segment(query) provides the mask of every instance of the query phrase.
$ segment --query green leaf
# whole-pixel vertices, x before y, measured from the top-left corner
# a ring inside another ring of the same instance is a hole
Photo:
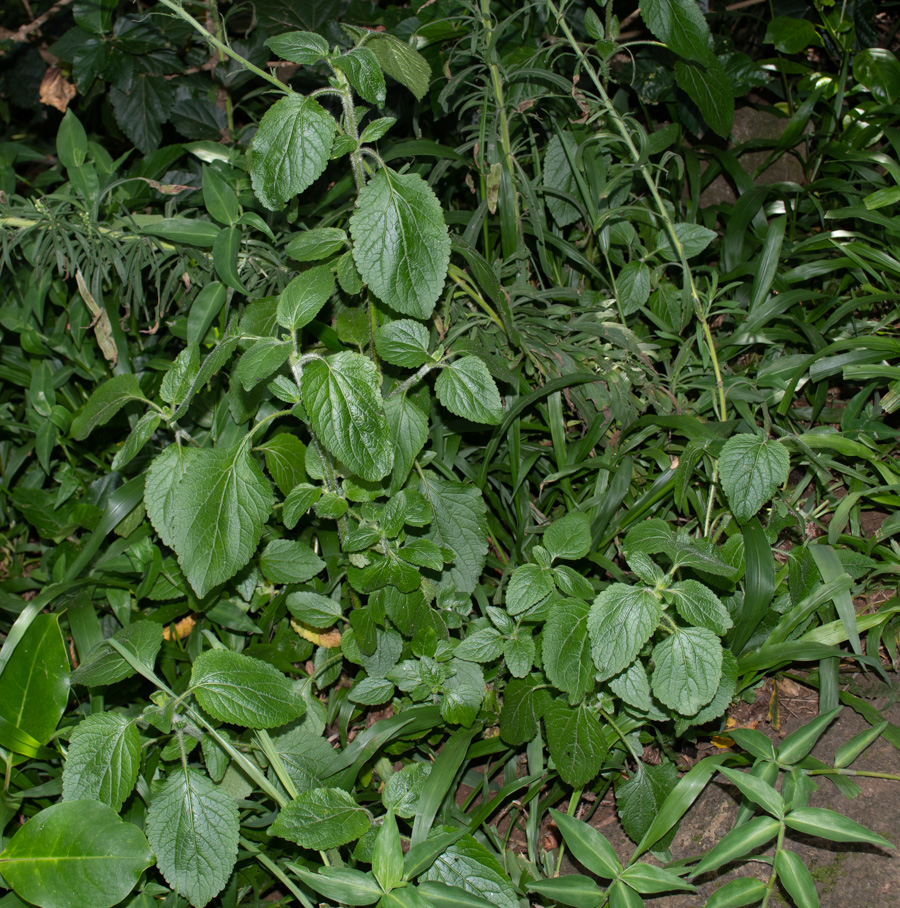
[[[286,497],[283,504],[282,515],[285,526],[289,529],[293,529],[304,515],[321,497],[321,489],[308,484],[298,484]]]
[[[543,716],[546,728],[549,749],[562,780],[576,789],[586,785],[597,775],[608,753],[608,747],[604,733],[593,711],[583,705],[571,707],[557,700],[551,700],[546,707]]]
[[[768,23],[763,43],[774,44],[776,49],[782,53],[789,54],[795,54],[806,50],[810,47],[821,46],[822,42],[814,25],[811,21],[797,16],[777,16]]]
[[[0,717],[42,745],[52,736],[65,710],[69,694],[69,664],[67,652],[57,615],[41,614],[34,617],[6,664],[0,679]]]
[[[428,437],[428,417],[417,404],[414,399],[405,394],[390,396],[385,402],[385,412],[394,453],[394,462],[390,489],[392,494],[396,494],[404,485],[415,460],[422,449]]]
[[[396,117],[383,117],[374,120],[367,124],[360,136],[360,143],[363,144],[375,142],[384,136],[396,122]]]
[[[149,154],[158,147],[162,139],[162,126],[167,120],[175,99],[174,90],[163,76],[140,73],[135,76],[131,87],[127,92],[113,86],[109,91],[108,98],[117,123],[123,132],[142,153]]]
[[[62,797],[67,801],[87,799],[101,801],[118,812],[135,787],[140,763],[140,736],[133,721],[120,714],[99,713],[82,720],[72,733],[62,775]]]
[[[595,599],[588,617],[587,624],[592,644],[592,656],[598,671],[598,680],[605,680],[619,673],[631,663],[655,630],[659,622],[662,610],[661,604],[649,590],[620,584],[612,584]]]
[[[375,482],[389,473],[393,463],[393,453],[376,366],[368,357],[347,351],[308,363],[304,368],[301,380],[302,396],[314,431],[331,453],[361,478]]]
[[[283,59],[305,66],[310,66],[329,56],[330,49],[327,40],[319,34],[307,31],[292,31],[268,39],[264,42],[273,52]]]
[[[678,773],[673,763],[666,761],[656,765],[649,765],[638,761],[637,771],[626,781],[616,786],[616,802],[619,818],[625,831],[633,841],[640,842],[660,814],[660,809],[678,782]],[[655,846],[660,849],[667,848],[675,833],[674,827]]]
[[[503,413],[501,400],[495,383],[482,360],[475,356],[465,356],[447,365],[440,373],[435,384],[435,392],[441,403],[454,414],[474,422],[496,425],[501,421]]]
[[[71,675],[71,681],[90,687],[114,684],[135,674],[135,670],[109,642],[104,641],[93,648],[85,660]],[[138,661],[151,668],[162,645],[163,630],[161,625],[155,622],[140,620],[126,626],[113,635],[113,639],[134,655]]]
[[[643,664],[639,661],[635,661],[623,672],[609,681],[610,689],[625,702],[643,712],[648,712],[652,707],[650,684]]]
[[[359,194],[356,209],[350,219],[350,230],[354,241],[353,256],[361,277],[381,301],[403,314],[422,319],[429,318],[442,291],[449,261],[450,241],[440,204],[428,184],[415,173],[400,174],[385,167],[372,178]]]
[[[209,221],[184,217],[161,218],[157,215],[148,215],[146,221],[139,223],[141,233],[151,236],[155,236],[174,244],[195,246],[199,248],[212,248],[222,228]]]
[[[242,239],[242,233],[239,227],[225,227],[220,230],[214,242],[212,252],[214,265],[217,276],[229,287],[236,291],[245,295],[249,293],[242,281],[238,269],[238,260]]]
[[[695,580],[690,579],[670,585],[665,592],[666,598],[674,602],[678,612],[684,620],[694,625],[706,628],[721,636],[732,626],[732,620],[728,611],[716,595],[705,585]]]
[[[85,161],[88,149],[88,143],[86,131],[72,110],[67,109],[57,132],[56,146],[58,159],[66,168],[76,168],[81,166]]]
[[[326,265],[318,265],[310,268],[293,279],[282,292],[279,298],[276,319],[281,326],[293,331],[298,330],[313,320],[334,292],[335,288],[334,276],[331,268]]]
[[[892,849],[896,846],[885,838],[847,817],[835,811],[819,808],[803,807],[791,811],[785,818],[785,824],[792,829],[814,836],[837,842],[863,842],[879,846],[886,849]]]
[[[327,898],[346,905],[357,906],[371,905],[380,900],[385,894],[371,874],[345,867],[327,866],[319,867],[317,874],[299,865],[288,864],[292,871],[297,874],[304,883]]]
[[[485,684],[482,670],[479,665],[461,660],[454,660],[452,666],[456,671],[443,682],[443,695],[440,701],[441,716],[447,722],[469,728],[475,720],[485,695]]]
[[[333,626],[342,617],[342,607],[340,602],[313,592],[303,591],[296,591],[286,596],[286,605],[292,616],[301,622],[311,627],[323,629]]]
[[[742,877],[730,881],[715,891],[706,902],[704,908],[741,908],[745,906],[759,903],[767,891],[765,882],[754,878]]]
[[[194,453],[173,495],[174,533],[173,543],[182,569],[198,597],[204,597],[211,589],[229,579],[249,561],[257,546],[273,503],[272,489],[245,443],[230,449],[204,449]]]
[[[117,452],[110,466],[111,471],[120,471],[132,461],[141,451],[153,435],[160,424],[161,419],[158,413],[152,411],[144,414],[134,426],[123,445]]]
[[[169,548],[174,549],[177,537],[175,527],[175,513],[176,491],[180,482],[198,453],[197,449],[185,447],[176,443],[168,446],[153,461],[147,470],[144,489],[144,502],[148,516],[159,537]]]
[[[345,231],[337,228],[312,228],[291,237],[284,249],[285,254],[297,261],[302,262],[317,261],[328,257],[348,245],[348,239]]]
[[[71,428],[72,437],[79,441],[85,439],[97,427],[106,423],[128,403],[133,400],[147,401],[140,388],[137,376],[132,373],[124,373],[107,380],[94,391],[85,405],[72,421]]]
[[[783,445],[754,434],[733,435],[725,444],[719,458],[720,479],[733,514],[740,523],[748,521],[773,497],[779,486],[787,481],[790,463],[789,453]]]
[[[280,539],[269,542],[260,555],[260,568],[265,577],[273,583],[302,583],[311,579],[325,567],[324,561],[316,555],[306,543],[300,540]]]
[[[266,467],[282,494],[287,495],[298,485],[306,481],[305,463],[306,447],[300,439],[288,432],[280,432],[260,446],[264,454]]]
[[[862,50],[853,57],[852,70],[854,79],[870,91],[875,98],[885,104],[894,104],[900,96],[900,63],[894,53],[887,49],[876,47],[870,47]]]
[[[612,883],[607,892],[610,908],[643,908],[644,903],[639,894],[633,889],[626,884],[617,880]]]
[[[389,34],[377,33],[366,41],[366,47],[373,52],[385,73],[409,89],[420,102],[427,93],[431,74],[430,67],[426,59],[416,50],[407,43]]]
[[[331,64],[343,72],[354,89],[362,99],[378,107],[384,107],[386,100],[386,84],[378,58],[368,47],[355,47],[343,54],[332,58]]]
[[[218,172],[211,167],[206,166],[202,167],[202,193],[205,206],[209,215],[221,224],[228,226],[235,226],[240,216],[240,206],[234,190]]]
[[[369,814],[345,791],[334,788],[321,788],[301,793],[284,807],[268,831],[270,835],[275,835],[289,840],[305,848],[324,850],[341,846],[361,837],[370,827]]]
[[[205,337],[212,323],[221,311],[227,296],[226,286],[221,281],[215,281],[204,286],[193,300],[188,317],[187,330],[187,344],[194,345],[201,343]],[[193,376],[188,382],[182,393],[182,400],[196,375],[195,370]]]
[[[523,678],[530,672],[534,663],[535,653],[535,640],[528,629],[520,629],[517,633],[506,641],[503,648],[504,660],[511,675],[515,678]]]
[[[499,862],[486,847],[467,834],[457,842],[447,847],[419,879],[444,883],[485,899],[498,908],[520,908],[519,900],[508,876]]]
[[[202,908],[223,889],[230,876],[236,860],[240,832],[238,809],[234,798],[214,784],[204,775],[187,767],[170,776],[163,788],[153,797],[147,816],[146,825],[149,842],[156,854],[159,868],[171,888],[186,897],[195,908]]]
[[[553,605],[542,633],[542,661],[548,677],[555,686],[569,695],[570,702],[574,704],[582,700],[594,685],[594,667],[591,657],[591,645],[587,630],[587,621],[590,610],[590,604],[577,599],[567,598]]]
[[[459,659],[482,663],[492,661],[500,656],[503,650],[503,637],[494,627],[480,629],[468,635],[454,651],[454,656]]]
[[[690,259],[704,251],[716,237],[715,232],[705,227],[695,224],[680,222],[674,225],[675,236],[681,246],[686,259]],[[655,251],[665,260],[674,262],[681,261],[673,244],[670,236],[666,230],[660,230],[657,234]]]
[[[442,573],[439,586],[454,586],[458,592],[469,594],[474,591],[483,570],[487,553],[487,529],[486,506],[478,487],[440,478],[431,472],[425,472],[418,485],[418,489],[432,508],[432,522],[425,536],[440,547],[450,548],[455,559]]]
[[[719,771],[735,784],[743,795],[755,804],[761,807],[777,819],[782,819],[785,815],[785,806],[783,798],[771,785],[751,774],[726,767],[720,767]]]
[[[750,853],[766,844],[774,838],[780,828],[780,823],[771,816],[757,816],[723,836],[692,871],[691,875],[695,877],[711,872]]]
[[[187,394],[199,371],[199,348],[194,344],[183,349],[178,355],[164,377],[160,387],[160,396],[167,403],[180,403]]]
[[[508,614],[514,616],[526,611],[541,601],[553,591],[553,576],[550,570],[537,564],[527,563],[518,567],[512,572],[506,591],[505,601]]]
[[[590,518],[587,513],[579,511],[572,511],[560,519],[555,521],[548,526],[542,538],[542,544],[548,551],[553,559],[560,558],[567,560],[577,560],[584,557],[589,553],[591,546]]]
[[[720,136],[725,139],[729,138],[734,118],[734,93],[729,75],[716,59],[703,65],[692,62],[677,61],[674,68],[676,81],[678,85],[696,104],[707,124]]]
[[[706,63],[715,58],[711,48],[711,38],[709,28],[695,0],[643,0],[640,9],[642,19],[653,34],[670,49],[686,59]]]
[[[819,901],[814,881],[810,873],[799,856],[792,852],[782,848],[775,855],[774,867],[780,882],[798,908],[819,908]]]
[[[783,765],[793,764],[805,758],[810,752],[819,738],[840,713],[841,706],[819,715],[803,726],[790,733],[782,742],[778,750],[778,761]]]
[[[587,824],[557,810],[551,808],[550,813],[572,854],[585,868],[603,879],[614,879],[622,869],[621,865],[611,844],[598,830]]]
[[[304,704],[299,692],[292,681],[268,663],[230,650],[219,649],[202,652],[194,662],[191,675],[191,688],[201,707],[216,719],[249,728],[274,728],[300,717],[304,711]]]
[[[630,262],[620,271],[616,281],[616,293],[624,316],[631,315],[647,302],[650,296],[651,288],[651,276],[649,268],[643,262]]]
[[[291,346],[289,342],[270,337],[255,341],[242,355],[237,363],[234,374],[246,391],[252,390],[261,380],[269,377],[281,367],[287,360],[291,352]]]
[[[335,119],[315,100],[296,93],[280,100],[266,112],[250,146],[249,157],[250,173],[254,191],[262,204],[271,211],[279,210],[292,198],[306,189],[321,175],[328,161],[336,128]]]
[[[372,866],[374,875],[384,890],[389,891],[397,886],[402,881],[404,860],[399,831],[393,811],[389,809],[384,817],[375,841],[372,858]]]
[[[639,862],[629,866],[618,878],[638,892],[644,894],[654,894],[676,890],[685,890],[696,891],[696,887],[684,881],[672,872],[660,867]]]
[[[111,807],[94,800],[78,800],[58,803],[39,812],[14,834],[0,858],[5,881],[23,899],[42,908],[70,908],[74,905],[111,908],[131,892],[143,872],[155,862],[143,833],[136,825],[122,821]]]
[[[388,323],[379,328],[375,336],[376,349],[380,357],[393,365],[415,369],[432,359],[429,350],[430,342],[428,329],[418,322],[408,319],[400,319]]]
[[[566,199],[561,197],[558,193],[578,197],[577,181],[568,157],[574,161],[578,150],[578,144],[571,132],[563,132],[552,136],[547,144],[544,160],[543,182],[545,189],[550,191],[545,194],[547,207],[558,226],[565,227],[574,223],[582,216],[579,208]]]
[[[503,740],[512,745],[517,746],[531,741],[538,732],[538,723],[549,700],[548,692],[539,686],[539,682],[532,676],[521,680],[515,679],[509,682],[504,691],[503,704],[500,716],[500,733]]]
[[[685,715],[692,715],[712,699],[718,689],[722,666],[722,647],[718,637],[705,627],[677,628],[673,634],[654,647],[652,655],[655,665],[651,680],[654,695],[665,705]]]
[[[558,904],[568,905],[574,908],[599,908],[603,900],[603,894],[597,883],[590,878],[583,875],[568,873],[560,877],[537,881],[528,883],[527,888]]]

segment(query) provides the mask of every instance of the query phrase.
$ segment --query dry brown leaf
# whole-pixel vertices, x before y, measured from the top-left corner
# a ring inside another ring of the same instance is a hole
[[[183,639],[189,635],[196,623],[196,619],[192,616],[187,616],[174,624],[163,628],[163,638],[166,640],[171,640],[175,638]]]
[[[67,109],[69,103],[78,92],[74,84],[66,80],[60,68],[55,66],[47,68],[40,86],[40,100],[43,104],[51,106],[64,113]]]
[[[291,625],[295,632],[303,638],[313,643],[330,649],[340,647],[341,643],[341,633],[335,628],[325,631],[320,631],[312,628],[298,621],[292,620]]]

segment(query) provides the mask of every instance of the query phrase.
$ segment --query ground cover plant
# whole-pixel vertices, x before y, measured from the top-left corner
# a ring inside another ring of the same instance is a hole
[[[819,776],[854,798],[854,761],[881,735],[900,749],[900,729],[841,682],[851,668],[887,678],[898,662],[898,238],[900,69],[894,20],[868,3],[747,5],[706,15],[693,0],[651,0],[641,5],[442,0],[402,7],[371,3],[75,2],[22,11],[3,31],[0,365],[0,611],[0,751],[4,764],[0,906],[383,905],[387,908],[638,905],[750,860],[768,865],[764,881],[746,874],[719,887],[706,905],[819,904],[814,881],[790,845],[792,832],[889,849],[897,845],[833,810],[808,806]],[[819,715],[782,741],[727,724],[728,710],[786,672],[818,692]],[[669,847],[680,820],[713,779],[728,779],[744,797],[732,830],[708,852],[674,862]],[[871,724],[827,765],[810,755],[815,742],[847,707]],[[635,850],[624,863],[589,819],[608,793]],[[564,851],[584,872],[560,875]]]

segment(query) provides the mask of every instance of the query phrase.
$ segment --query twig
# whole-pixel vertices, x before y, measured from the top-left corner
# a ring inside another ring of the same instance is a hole
[[[71,4],[74,0],[58,0],[52,7],[28,24],[22,26],[16,31],[6,36],[15,42],[23,42],[31,34],[39,30],[43,25],[49,19],[62,9]]]

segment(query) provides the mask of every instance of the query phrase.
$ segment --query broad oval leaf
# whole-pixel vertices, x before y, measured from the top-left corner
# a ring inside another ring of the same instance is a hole
[[[323,171],[328,161],[336,129],[335,121],[315,99],[295,94],[291,94],[277,102],[264,115],[249,150],[250,175],[254,191],[262,204],[270,210],[279,210],[292,198],[310,186]]]
[[[401,313],[422,319],[429,317],[442,290],[449,261],[450,239],[439,202],[428,184],[415,173],[401,174],[384,167],[360,192],[356,209],[350,220],[350,228],[354,243],[353,256],[361,277],[380,300]]]
[[[442,404],[454,414],[474,422],[496,425],[502,420],[502,405],[499,393],[494,381],[483,361],[477,357],[471,355],[462,357],[447,366],[441,371],[435,384],[435,393]]]
[[[409,319],[399,319],[382,326],[375,335],[376,350],[381,358],[394,365],[416,369],[430,360],[429,345],[429,331],[423,324]]]
[[[550,813],[572,854],[585,868],[603,879],[614,879],[622,868],[613,848],[605,836],[592,826],[573,817],[551,808]]]
[[[216,719],[249,728],[271,728],[286,724],[302,715],[305,707],[301,696],[292,681],[268,663],[230,650],[219,649],[203,652],[194,662],[191,677],[191,688],[201,707]]]
[[[108,642],[104,641],[95,647],[80,666],[71,675],[71,681],[90,687],[114,684],[135,674],[135,670],[123,656]],[[116,632],[113,639],[134,655],[142,663],[151,669],[162,645],[163,631],[161,624],[145,620],[133,622]]]
[[[541,541],[553,559],[560,558],[567,560],[575,560],[585,557],[591,549],[590,517],[587,513],[580,511],[572,511],[549,525],[545,531]]]
[[[326,265],[318,265],[310,268],[293,279],[282,292],[279,298],[276,317],[278,324],[294,332],[312,321],[334,292],[335,284],[332,269]]]
[[[271,541],[264,549],[259,558],[260,568],[267,579],[274,583],[302,583],[311,579],[325,567],[325,562],[302,540],[279,539]]]
[[[584,705],[573,707],[553,699],[543,711],[549,749],[560,775],[565,782],[575,788],[580,788],[589,783],[598,773],[608,752],[608,747],[605,736],[596,715]]]
[[[309,31],[293,31],[284,34],[269,38],[265,43],[273,52],[283,59],[306,66],[312,65],[325,58],[329,55],[329,48],[328,41],[320,35]]]
[[[182,569],[198,597],[204,597],[212,588],[229,579],[249,561],[257,546],[274,500],[271,486],[244,443],[230,449],[207,449],[195,452],[173,496],[174,532],[173,543]]]
[[[5,881],[25,900],[42,908],[71,908],[75,905],[109,908],[122,900],[136,885],[141,874],[154,863],[154,857],[143,834],[137,826],[121,820],[112,808],[95,800],[63,801],[41,811],[16,832],[0,857]]]
[[[132,373],[125,373],[111,378],[98,387],[81,410],[71,422],[71,436],[77,440],[84,440],[97,426],[105,424],[123,407],[132,400],[146,400],[140,388],[137,376]]]
[[[350,83],[362,99],[379,107],[383,107],[386,100],[386,83],[378,59],[371,50],[364,46],[353,48],[340,56],[332,58],[332,64],[344,73]]]
[[[617,674],[630,664],[655,630],[659,622],[662,609],[661,604],[649,590],[621,584],[613,584],[601,593],[595,600],[591,608],[587,623],[592,645],[592,656],[599,672],[598,680],[605,680]]]
[[[371,875],[348,867],[325,866],[319,867],[318,872],[314,873],[308,869],[298,865],[289,865],[292,871],[311,888],[330,899],[346,905],[355,906],[371,905],[380,900],[386,894]]]
[[[591,645],[587,630],[587,620],[591,605],[578,599],[567,598],[553,605],[542,633],[542,657],[544,668],[551,682],[558,688],[568,694],[572,703],[579,702],[593,687],[594,666],[591,657]]]
[[[329,451],[361,478],[374,482],[389,474],[393,463],[393,453],[376,366],[371,360],[359,354],[345,351],[325,359],[316,359],[305,366],[301,379],[301,389],[305,406],[313,429]]]
[[[371,826],[369,815],[346,791],[334,788],[320,788],[312,791],[302,792],[282,809],[269,830],[269,834],[290,840],[302,847],[323,850],[339,847],[361,837]]]
[[[175,511],[176,489],[199,450],[175,443],[165,448],[153,461],[147,470],[144,488],[144,502],[149,519],[160,538],[169,548],[175,549],[176,534],[175,525]]]
[[[878,47],[870,47],[862,50],[854,56],[852,67],[854,78],[865,87],[880,101],[886,104],[894,104],[900,95],[900,62],[892,51]]]
[[[652,655],[655,665],[651,681],[653,693],[665,705],[685,715],[692,715],[712,699],[718,689],[722,666],[722,646],[716,634],[704,627],[679,628],[674,633],[654,647]]]
[[[694,625],[706,628],[721,636],[732,626],[732,619],[724,605],[711,589],[696,580],[689,579],[669,586],[664,595],[673,600],[679,613],[684,620]]]
[[[172,888],[187,898],[195,908],[202,908],[225,887],[236,861],[239,836],[239,819],[237,805],[233,797],[210,781],[206,776],[191,769],[184,769],[173,774],[152,801],[146,820],[148,839],[157,856],[159,869]]]
[[[520,902],[508,876],[499,862],[486,847],[468,835],[445,849],[420,879],[453,886],[485,899],[497,908],[520,908]]]
[[[72,733],[63,772],[62,785],[63,799],[67,801],[87,799],[100,801],[119,811],[136,784],[140,758],[140,736],[133,722],[120,714],[98,713],[85,718]]]
[[[725,444],[719,458],[720,479],[733,514],[740,524],[750,520],[788,478],[790,459],[787,449],[778,441],[771,441],[754,434],[733,435]]]
[[[695,0],[643,0],[640,7],[641,16],[651,32],[671,50],[685,58],[702,62],[709,62],[714,57],[711,45],[709,28]]]

